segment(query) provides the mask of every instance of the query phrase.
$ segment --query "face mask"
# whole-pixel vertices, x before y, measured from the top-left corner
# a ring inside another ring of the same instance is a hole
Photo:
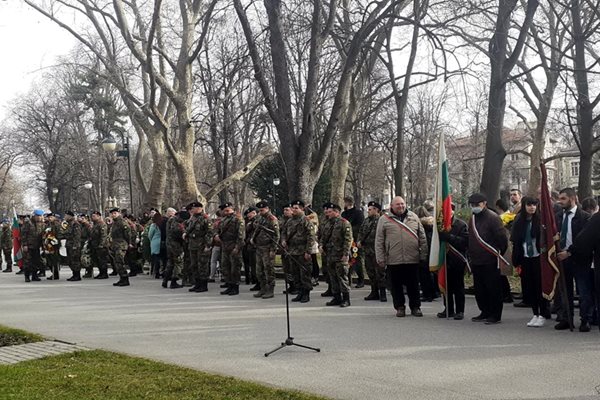
[[[471,207],[471,210],[473,214],[478,214],[482,212],[483,210],[483,208],[478,206],[476,207]]]

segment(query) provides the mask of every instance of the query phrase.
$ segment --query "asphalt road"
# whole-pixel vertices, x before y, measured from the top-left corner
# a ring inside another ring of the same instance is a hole
[[[325,289],[323,283],[313,291],[312,301],[304,305],[293,304],[291,308],[292,334],[298,343],[322,348],[316,353],[296,347],[284,349],[267,358],[262,355],[286,338],[284,297],[280,281],[275,299],[259,300],[253,298],[248,286],[242,284],[240,297],[219,296],[217,284],[211,284],[209,293],[193,294],[184,289],[162,289],[158,281],[146,276],[132,277],[132,287],[112,288],[113,280],[76,282],[46,281],[25,284],[22,277],[11,274],[0,274],[0,323],[86,346],[116,351],[288,388],[293,388],[342,399],[600,399],[600,334],[597,329],[589,333],[554,331],[553,324],[537,329],[524,326],[531,316],[529,310],[506,306],[502,324],[489,326],[469,321],[440,320],[434,315],[443,308],[440,301],[423,304],[424,318],[396,318],[391,303],[365,302],[366,289],[352,291],[352,306],[346,309],[324,306],[325,300],[318,295]],[[469,318],[478,313],[473,298],[467,298],[467,314]]]

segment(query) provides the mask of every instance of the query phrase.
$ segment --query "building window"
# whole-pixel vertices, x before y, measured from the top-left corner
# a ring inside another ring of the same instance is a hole
[[[519,153],[513,153],[511,154],[510,155],[510,160],[513,161],[517,161],[519,158]]]
[[[580,165],[579,161],[572,161],[571,164],[571,176],[574,177],[578,177],[579,175],[579,165]]]

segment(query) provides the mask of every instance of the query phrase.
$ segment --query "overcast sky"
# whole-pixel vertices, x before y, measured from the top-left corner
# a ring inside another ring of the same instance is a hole
[[[54,64],[57,56],[68,52],[75,44],[75,40],[65,31],[49,20],[33,10],[20,0],[0,0],[0,51],[2,62],[0,62],[0,120],[6,113],[6,107],[17,94],[28,91],[31,81],[43,71],[43,69]]]

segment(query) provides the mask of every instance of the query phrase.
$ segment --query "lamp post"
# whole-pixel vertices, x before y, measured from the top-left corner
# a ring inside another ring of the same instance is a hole
[[[273,210],[276,216],[277,213],[276,200],[276,194],[275,189],[281,182],[279,178],[277,177],[276,177],[272,180],[273,188],[273,192],[272,190],[273,196]]]
[[[59,192],[59,189],[55,187],[52,190],[52,207],[51,207],[53,212],[57,212],[56,208],[57,196]]]
[[[129,145],[129,137],[121,134],[123,149],[119,151],[116,151],[117,144],[114,138],[110,135],[102,141],[102,146],[105,151],[110,152],[116,152],[116,157],[126,157],[127,159],[128,174],[129,186],[130,208],[131,214],[134,214],[133,196],[132,185],[131,167]]]
[[[88,215],[91,215],[91,210],[92,204],[91,197],[91,190],[93,186],[93,183],[89,181],[85,183],[84,182],[83,186],[88,192]]]

